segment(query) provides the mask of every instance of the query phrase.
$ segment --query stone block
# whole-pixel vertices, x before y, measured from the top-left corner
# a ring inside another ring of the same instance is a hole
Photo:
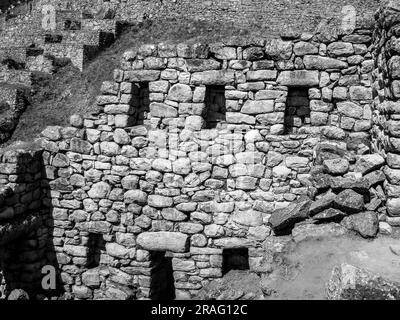
[[[144,249],[150,251],[170,251],[180,253],[184,253],[188,251],[189,247],[189,236],[185,234],[178,232],[144,232],[138,235],[136,241],[139,246]]]

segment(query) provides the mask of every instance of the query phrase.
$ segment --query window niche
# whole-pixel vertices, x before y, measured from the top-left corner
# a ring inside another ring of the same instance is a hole
[[[302,126],[310,124],[310,103],[308,91],[309,88],[305,87],[289,87],[288,95],[286,104],[285,117],[285,134],[293,134],[297,133]]]
[[[132,96],[131,105],[135,111],[134,119],[136,120],[133,122],[137,125],[141,125],[145,123],[145,121],[149,119],[150,108],[149,106],[150,102],[149,95],[149,83],[145,82],[140,83],[134,83],[132,89]]]
[[[100,264],[100,260],[102,251],[105,251],[105,241],[102,234],[92,233],[89,234],[88,244],[88,248],[87,267],[91,269],[91,268],[95,268],[99,266]]]
[[[63,39],[63,36],[59,34],[45,34],[45,40],[44,38],[45,43],[61,43]]]
[[[217,128],[221,128],[226,122],[226,105],[225,90],[225,86],[211,85],[206,87],[205,99],[206,111],[205,117],[206,125],[207,129]]]
[[[64,21],[64,30],[81,30],[81,23],[80,21],[67,19],[67,20]]]
[[[162,251],[151,251],[150,254],[151,271],[150,290],[150,300],[174,300],[176,296],[175,295],[175,289],[173,273],[172,262],[172,257],[166,256],[166,252]]]
[[[224,275],[230,271],[233,270],[249,270],[249,257],[248,248],[238,248],[236,249],[224,249],[223,251],[223,255],[222,274]]]

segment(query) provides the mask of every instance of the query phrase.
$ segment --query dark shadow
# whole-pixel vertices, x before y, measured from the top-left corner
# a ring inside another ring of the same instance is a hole
[[[61,43],[63,39],[63,37],[62,35],[52,34],[45,34],[45,43]]]
[[[2,60],[1,63],[1,64],[5,66],[9,69],[14,70],[23,70],[25,68],[25,64],[14,60],[15,59],[9,58]]]
[[[67,19],[64,23],[64,30],[68,31],[81,30],[81,21]]]
[[[297,130],[303,126],[310,123],[310,104],[308,92],[308,88],[298,87],[289,87],[285,113],[285,130],[286,134],[297,133]]]
[[[165,252],[151,252],[151,273],[150,296],[151,300],[175,300],[175,290],[173,273],[172,262],[172,258],[168,257],[165,257]]]
[[[236,249],[224,249],[223,251],[223,255],[222,274],[224,275],[230,271],[233,270],[249,270],[249,257],[248,248],[238,248]]]
[[[205,117],[206,123],[206,128],[208,129],[217,128],[219,123],[226,123],[226,105],[225,90],[225,86],[207,86],[206,89],[205,99],[206,109],[206,113]]]
[[[148,116],[150,111],[150,107],[149,106],[150,102],[149,95],[149,85],[146,81],[141,83],[133,83],[132,92],[132,99],[130,104],[133,108],[133,110],[136,110],[136,114],[134,115],[135,119],[135,125],[141,125],[145,123],[145,120],[149,118]]]
[[[46,178],[42,152],[38,147],[32,145],[28,152],[19,153],[6,149],[2,151],[9,155],[9,159],[17,157],[16,170],[16,187],[11,189],[0,205],[1,209],[11,207],[20,213],[16,216],[10,215],[8,219],[0,219],[0,267],[8,294],[15,289],[24,289],[29,295],[31,300],[35,300],[38,296],[49,297],[60,296],[64,291],[60,276],[55,248],[53,242],[53,235],[54,223],[52,214],[53,210],[50,199],[48,178]],[[42,274],[42,268],[49,265],[54,267],[56,274],[56,289],[43,289],[42,280],[48,273]]]
[[[89,249],[87,262],[87,266],[89,269],[98,267],[100,264],[101,251],[105,251],[105,241],[102,234],[91,233],[89,234],[88,247]]]

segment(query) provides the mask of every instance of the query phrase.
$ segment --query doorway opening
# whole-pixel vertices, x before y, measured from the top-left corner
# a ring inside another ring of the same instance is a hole
[[[89,268],[95,268],[99,266],[100,265],[101,253],[105,251],[105,241],[102,235],[100,234],[94,233],[90,233],[89,236],[88,245],[89,251],[88,249],[87,266]]]
[[[150,109],[149,104],[150,104],[149,93],[149,83],[145,82],[140,83],[133,83],[131,104],[136,111],[135,116],[135,124],[140,125],[144,124],[149,118]]]
[[[175,300],[175,290],[173,273],[172,262],[172,257],[166,257],[166,252],[154,251],[150,253],[151,265],[151,272],[150,295],[150,300]]]

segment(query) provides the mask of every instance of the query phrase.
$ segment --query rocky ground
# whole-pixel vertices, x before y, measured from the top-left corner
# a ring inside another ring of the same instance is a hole
[[[348,233],[344,236],[335,236],[333,231],[332,236],[291,238],[281,237],[282,252],[276,255],[269,274],[262,277],[243,271],[234,270],[225,275],[223,279],[213,281],[210,285],[203,289],[198,298],[207,300],[211,299],[250,300],[258,299],[275,300],[322,300],[327,299],[327,285],[332,276],[333,269],[344,264],[356,267],[372,276],[386,278],[400,287],[400,275],[398,271],[400,266],[400,233],[398,229],[394,229],[391,236],[380,235],[373,240],[365,240],[352,233]]]

